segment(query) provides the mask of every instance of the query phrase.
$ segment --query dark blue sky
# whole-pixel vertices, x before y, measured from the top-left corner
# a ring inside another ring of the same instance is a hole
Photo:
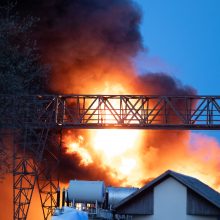
[[[148,59],[150,64],[146,64],[150,70],[155,70],[168,72],[177,78],[181,80],[183,84],[187,84],[192,86],[202,95],[214,95],[220,94],[220,79],[219,75],[220,71],[220,0],[134,0],[138,2],[143,12],[143,19],[141,29],[145,46],[148,48]]]
[[[199,95],[220,95],[220,0],[135,0],[139,4],[143,14],[143,20],[141,26],[141,30],[143,37],[144,44],[148,49],[148,51],[138,57],[138,65],[141,72],[148,71],[152,71],[167,72],[176,78],[180,80],[183,84],[190,85],[196,89]],[[217,137],[220,143],[220,131],[209,131],[209,135]],[[208,132],[201,132],[206,134]]]

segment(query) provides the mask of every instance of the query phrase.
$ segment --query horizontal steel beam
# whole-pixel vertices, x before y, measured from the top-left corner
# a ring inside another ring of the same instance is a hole
[[[34,127],[41,127],[41,126],[53,128],[61,126],[65,128],[90,129],[164,129],[187,130],[220,130],[220,96],[157,96],[135,95],[47,95],[25,96],[10,96],[0,95],[0,102],[1,106],[0,113],[0,127],[10,127],[15,122],[17,127],[27,126]],[[47,121],[49,117],[51,121]]]
[[[64,128],[69,129],[131,129],[138,130],[136,129],[149,130],[220,130],[220,125],[209,126],[207,125],[198,125],[200,126],[192,125],[151,125],[147,126],[133,125],[111,125],[107,124],[103,125],[93,124],[88,124],[74,125],[72,124],[68,126],[68,124],[65,124]]]

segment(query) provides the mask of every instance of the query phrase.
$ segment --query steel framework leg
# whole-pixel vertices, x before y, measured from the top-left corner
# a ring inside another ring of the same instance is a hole
[[[30,130],[28,127],[27,131],[23,131],[23,136],[19,135],[19,136],[15,135],[14,151],[14,155],[13,160],[14,161],[13,168],[13,179],[14,201],[14,220],[26,220],[34,188],[38,173],[38,168],[41,161],[43,150],[44,152],[45,143],[47,139],[48,130],[38,129]]]
[[[23,156],[15,156],[14,159],[13,180],[13,185],[14,205],[14,220],[26,220],[32,196],[35,183],[36,179],[36,167],[35,163],[32,158],[28,158],[28,157],[24,158]]]
[[[58,170],[60,154],[61,153],[62,133],[62,127],[58,135],[53,135],[48,138],[49,146],[46,147],[44,153],[44,157],[42,162],[38,171],[39,171],[37,180],[40,196],[41,202],[44,218],[44,220],[46,220],[52,215],[54,211],[57,206],[56,195],[57,197],[57,190],[59,186],[59,174]]]
[[[38,96],[35,100],[31,96],[30,99],[24,100],[20,100],[23,102],[18,102],[17,110],[21,110],[20,117],[15,117],[14,136],[13,177],[13,187],[14,209],[14,220],[26,220],[31,201],[34,188],[38,175],[38,170],[40,166],[42,159],[43,154],[47,141],[50,128],[48,125],[54,120],[54,115],[56,103],[52,100],[38,100]]]

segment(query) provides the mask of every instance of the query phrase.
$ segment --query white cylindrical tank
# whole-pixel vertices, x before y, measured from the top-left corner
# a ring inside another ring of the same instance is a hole
[[[68,197],[70,201],[72,201],[82,203],[84,202],[93,203],[97,201],[98,202],[103,202],[104,200],[105,190],[105,186],[103,181],[85,181],[75,180],[71,180],[69,183],[68,193]]]
[[[133,193],[139,189],[137,188],[131,187],[133,188],[127,187],[107,187],[108,197],[108,204],[112,206],[116,205],[118,203]]]

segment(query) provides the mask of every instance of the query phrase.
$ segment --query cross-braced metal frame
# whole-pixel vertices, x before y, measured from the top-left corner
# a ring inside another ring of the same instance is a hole
[[[63,127],[59,126],[47,126],[54,124],[56,116],[56,110],[59,105],[55,97],[27,96],[0,96],[0,102],[2,107],[0,110],[0,117],[1,121],[0,128],[2,130],[11,130],[12,136],[14,140],[13,161],[13,188],[14,220],[26,220],[35,184],[37,181],[41,200],[44,217],[45,220],[52,214],[56,205],[55,196],[56,190],[58,186],[58,179],[53,177],[54,172],[52,172],[51,167],[44,163],[48,158],[55,168],[58,166],[58,158],[50,152],[50,150],[47,146],[51,131],[51,129],[61,131]],[[59,135],[56,136],[57,140],[59,140]],[[61,147],[59,146],[54,145],[54,147]]]
[[[73,95],[69,96],[60,96],[62,107],[62,112],[58,112],[57,123],[65,127],[76,128],[101,128],[99,129],[108,128],[113,128],[148,129],[173,129],[182,130],[216,129],[220,129],[220,96],[151,96],[129,95]],[[62,115],[62,120],[60,120],[59,115]]]
[[[40,195],[45,220],[52,214],[56,205],[55,196],[59,181],[55,174],[55,171],[59,163],[59,156],[50,151],[48,140],[57,140],[55,145],[59,150],[62,140],[62,128],[93,129],[154,129],[209,130],[220,129],[220,96],[156,96],[134,95],[46,95],[24,96],[10,96],[0,95],[0,131],[11,130],[14,141],[13,172],[13,185],[14,193],[13,197],[14,205],[14,220],[26,220],[35,184],[37,182]],[[57,138],[49,138],[55,132]],[[4,155],[3,150],[0,155]],[[49,169],[53,166],[54,170]]]

